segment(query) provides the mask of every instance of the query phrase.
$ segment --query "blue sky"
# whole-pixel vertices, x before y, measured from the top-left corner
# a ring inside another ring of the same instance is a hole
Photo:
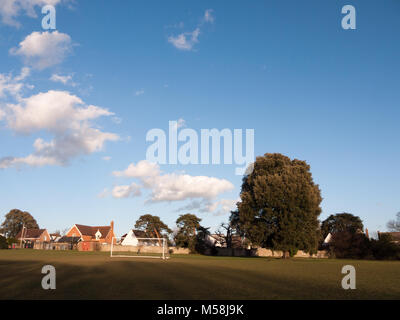
[[[14,7],[0,6],[0,165],[0,213],[5,214],[13,207],[29,211],[41,226],[53,231],[70,227],[75,224],[103,225],[115,220],[117,234],[125,233],[142,214],[149,213],[159,216],[173,228],[177,216],[189,211],[183,208],[192,206],[205,225],[214,228],[229,217],[228,208],[240,195],[241,178],[234,173],[235,165],[161,165],[151,171],[155,178],[144,187],[145,179],[138,176],[138,163],[146,158],[146,133],[155,127],[168,131],[168,121],[182,119],[182,128],[203,129],[255,129],[255,156],[276,152],[307,161],[323,195],[321,220],[333,213],[346,211],[360,216],[370,231],[384,230],[386,224],[399,210],[399,105],[400,3],[393,1],[218,1],[88,1],[34,0],[32,8],[27,8],[18,0],[8,0]],[[55,4],[58,30],[43,30],[41,8],[44,2]],[[341,7],[351,3],[356,9],[356,30],[343,30]],[[170,183],[183,191],[179,200],[164,196],[164,187]],[[197,183],[199,176],[206,176],[194,197],[182,181]],[[132,165],[135,173],[116,175]],[[117,193],[118,186],[132,186],[129,191]],[[160,201],[151,201],[152,196],[159,197]],[[220,186],[212,193],[211,185]],[[34,110],[40,104],[40,113]]]

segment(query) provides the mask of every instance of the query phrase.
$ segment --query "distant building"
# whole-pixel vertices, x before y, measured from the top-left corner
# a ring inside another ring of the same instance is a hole
[[[209,234],[211,235],[207,235],[206,240],[209,244],[215,247],[219,247],[222,248],[227,247],[226,238],[223,236],[219,234]],[[232,235],[231,238],[231,248],[239,248],[250,249],[249,241],[244,237],[238,236],[240,235]]]
[[[35,243],[40,242],[48,242],[52,241],[50,235],[46,229],[31,229],[23,228],[16,236],[16,237],[18,241],[23,243],[23,246],[29,248],[33,248]]]
[[[378,239],[380,239],[382,235],[387,235],[391,236],[392,240],[392,242],[397,243],[395,244],[400,244],[400,232],[379,232],[378,230]]]
[[[85,241],[105,243],[111,243],[113,238],[115,237],[114,230],[114,223],[112,220],[109,226],[91,226],[76,224],[66,233],[66,237],[70,237],[74,238],[78,237],[81,241]]]
[[[57,242],[61,237],[61,235],[57,233],[54,233],[50,234],[50,240],[54,242]]]
[[[131,229],[129,232],[121,237],[121,242],[120,244],[124,246],[136,246],[140,245],[153,246],[158,246],[159,244],[158,242],[153,240],[149,241],[147,241],[143,239],[138,240],[138,238],[149,238],[146,233],[146,232],[139,230],[135,230]]]

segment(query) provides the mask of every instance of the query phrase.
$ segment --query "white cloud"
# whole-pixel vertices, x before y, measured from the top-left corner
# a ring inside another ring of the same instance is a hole
[[[12,26],[19,27],[20,23],[14,19],[17,17],[23,12],[27,15],[31,17],[37,17],[35,10],[36,5],[41,7],[48,4],[55,6],[61,2],[61,0],[0,0],[0,16],[3,23]]]
[[[11,54],[23,57],[25,63],[37,69],[41,70],[55,65],[61,63],[72,48],[71,40],[70,36],[64,33],[60,33],[57,31],[51,32],[45,31],[47,32],[34,32],[29,35],[20,43],[18,48],[12,48],[10,51]]]
[[[192,50],[195,44],[198,43],[198,38],[200,33],[200,29],[196,28],[193,32],[188,32],[182,33],[176,36],[172,36],[168,37],[168,42],[169,42],[174,45],[177,49],[189,51]]]
[[[112,158],[109,156],[105,156],[101,158],[105,161],[110,161]]]
[[[83,101],[78,97],[66,91],[57,91],[51,90],[47,92],[37,94],[28,98],[24,98],[17,104],[9,104],[8,124],[10,128],[18,132],[27,134],[44,129],[53,132],[64,132],[69,129],[77,131],[88,129],[83,124],[84,121],[95,119],[101,116],[109,116],[114,114],[106,109],[91,105],[85,105]]]
[[[190,203],[184,206],[177,209],[176,212],[187,212],[195,210],[201,213],[212,213],[217,216],[227,214],[236,209],[236,203],[240,201],[240,199],[223,199],[212,202],[208,200],[204,200],[200,201],[196,200],[191,201]]]
[[[149,162],[145,160],[141,160],[143,161],[139,161],[137,165],[133,163],[129,165],[127,169],[123,171],[117,171],[113,172],[113,175],[117,177],[137,178],[141,178],[158,176],[160,173],[159,167],[157,164]]]
[[[143,89],[136,91],[135,94],[137,96],[143,95],[145,93]]]
[[[73,81],[73,76],[71,75],[65,75],[65,76],[57,74],[52,74],[52,77],[51,75],[50,80],[54,82],[58,82],[64,84],[64,85],[68,85],[68,84],[74,87],[76,85]]]
[[[110,141],[117,141],[120,137],[113,133],[104,132],[93,126],[92,121],[100,117],[113,115],[113,113],[103,108],[91,105],[86,105],[80,98],[65,91],[54,91],[52,90],[45,93],[40,93],[27,98],[20,99],[17,104],[8,104],[3,111],[3,118],[7,123],[8,128],[18,133],[25,134],[30,134],[45,131],[55,136],[51,141],[45,141],[40,138],[36,139],[33,145],[34,149],[34,153],[27,156],[19,158],[11,157],[0,159],[0,168],[4,168],[14,166],[19,166],[25,164],[31,166],[58,165],[66,165],[73,158],[82,155],[86,155],[103,150],[105,142]]]
[[[33,87],[22,82],[20,82],[30,75],[30,69],[26,67],[23,67],[19,76],[13,77],[9,74],[0,74],[0,98],[3,98],[6,94],[6,93],[10,95],[15,98],[19,98],[21,92],[24,87],[31,88]]]
[[[141,195],[141,187],[135,183],[133,183],[129,185],[116,186],[112,191],[112,196],[115,198],[121,198],[136,197]]]
[[[179,50],[189,51],[193,50],[194,46],[200,41],[198,39],[201,32],[200,29],[206,23],[210,23],[210,24],[214,23],[215,19],[214,14],[214,9],[207,9],[204,14],[203,19],[202,17],[201,22],[195,30],[191,32],[183,32],[176,36],[168,36],[168,42],[175,46]]]
[[[144,188],[151,190],[151,202],[178,201],[189,199],[206,199],[210,200],[215,198],[220,194],[232,190],[234,187],[232,183],[226,180],[213,177],[203,176],[193,176],[186,174],[161,174],[158,164],[153,163],[143,160],[136,165],[132,163],[126,170],[122,171],[113,172],[113,175],[118,177],[137,178],[142,182]]]
[[[214,10],[212,9],[207,9],[205,12],[204,17],[204,21],[207,22],[212,23],[216,20],[215,19],[213,15]]]

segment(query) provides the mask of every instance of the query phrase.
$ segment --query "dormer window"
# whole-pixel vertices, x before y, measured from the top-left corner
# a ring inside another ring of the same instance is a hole
[[[96,240],[99,240],[100,239],[102,235],[99,230],[98,230],[95,235]]]

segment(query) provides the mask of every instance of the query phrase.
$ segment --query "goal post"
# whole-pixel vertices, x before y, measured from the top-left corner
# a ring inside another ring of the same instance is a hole
[[[164,238],[134,238],[129,241],[125,241],[119,237],[113,237],[110,247],[110,258],[149,258],[162,259],[164,260],[169,259],[167,240]]]

